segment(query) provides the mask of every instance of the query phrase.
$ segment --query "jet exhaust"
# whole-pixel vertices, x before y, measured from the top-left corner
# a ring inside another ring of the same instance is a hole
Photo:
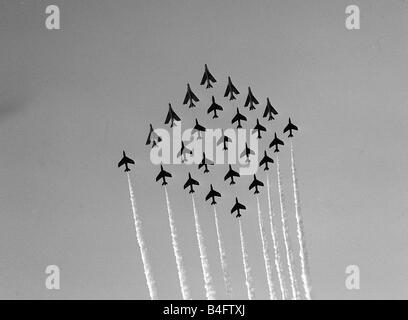
[[[227,261],[225,248],[222,239],[221,234],[216,207],[214,204],[214,213],[215,223],[217,235],[219,252],[222,271],[225,289],[226,291],[227,299],[231,299],[232,295],[232,290],[230,276],[228,270],[228,265]]]
[[[148,260],[147,250],[143,236],[142,227],[142,223],[137,211],[136,201],[135,199],[132,185],[129,172],[127,172],[130,199],[131,203],[136,234],[136,236],[141,254],[146,280],[151,300],[157,300],[157,291],[154,278],[151,269],[149,258]]]
[[[182,296],[184,300],[191,300],[190,291],[186,279],[186,274],[184,265],[181,253],[179,248],[177,236],[177,232],[171,208],[168,194],[166,185],[164,187],[168,214],[171,234],[173,250],[175,256],[178,273],[179,280]]]
[[[282,229],[284,238],[288,268],[291,285],[292,294],[292,298],[297,301],[298,295],[297,284],[296,279],[294,274],[293,257],[287,222],[286,210],[285,208],[283,191],[282,190],[282,186],[280,169],[279,160],[278,154],[276,158],[276,163],[278,183],[279,199],[280,199],[281,215]]]
[[[269,252],[269,249],[266,237],[266,234],[264,226],[262,214],[260,206],[258,194],[256,197],[257,204],[258,218],[258,220],[260,233],[262,245],[263,256],[265,265],[265,269],[267,277],[267,279],[269,294],[271,300],[276,300],[276,294],[274,288],[272,277],[272,270]]]
[[[240,236],[242,253],[243,263],[246,281],[246,285],[247,289],[248,299],[251,300],[255,299],[255,294],[253,285],[253,281],[249,264],[248,257],[245,240],[244,238],[241,219],[238,219],[239,225]]]
[[[303,221],[301,213],[301,209],[299,197],[298,181],[297,179],[295,162],[294,157],[293,144],[291,140],[291,161],[292,177],[294,197],[295,205],[295,209],[297,225],[297,236],[299,244],[299,255],[301,263],[301,268],[302,272],[301,276],[305,293],[306,299],[311,300],[311,294],[310,277],[308,259],[304,229]]]
[[[271,232],[272,237],[272,241],[274,249],[275,257],[274,261],[277,272],[281,294],[282,300],[286,300],[287,294],[286,288],[284,282],[282,271],[283,270],[278,241],[277,235],[276,228],[273,221],[274,213],[272,206],[271,196],[270,195],[270,191],[269,174],[266,175],[267,179],[267,186],[268,200],[269,216]]]
[[[198,243],[202,268],[204,279],[206,295],[207,300],[215,300],[215,291],[213,286],[213,282],[210,270],[206,249],[204,242],[204,238],[199,221],[195,203],[194,196],[192,194],[192,201],[196,232]]]

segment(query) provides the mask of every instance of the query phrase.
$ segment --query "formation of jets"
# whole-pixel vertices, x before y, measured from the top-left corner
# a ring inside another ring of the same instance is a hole
[[[190,84],[187,82],[187,91],[182,103],[190,108],[195,108],[200,100],[191,88]],[[207,64],[204,65],[204,73],[199,84],[208,89],[212,88],[217,81],[209,70]],[[229,75],[227,85],[224,94],[224,98],[228,98],[230,101],[235,100],[240,93],[232,81]],[[211,98],[211,103],[207,110],[207,114],[211,114],[213,119],[219,118],[219,113],[225,110],[217,101],[213,94]],[[150,125],[146,145],[150,145],[153,149],[163,140],[155,131],[151,123]],[[170,102],[164,124],[169,124],[171,128],[175,126],[177,121],[181,121],[181,119],[174,110]],[[244,107],[254,111],[259,102],[253,93],[251,87],[248,87],[248,92],[245,100]],[[278,112],[272,105],[268,97],[262,117],[269,121],[274,120]],[[236,113],[232,119],[230,124],[237,124],[237,129],[242,128],[242,123],[247,121],[247,117],[241,113],[237,106]],[[224,181],[229,180],[230,185],[236,184],[235,178],[241,177],[239,173],[233,169],[230,163],[228,170],[224,177]],[[183,164],[187,159],[187,155],[192,155],[194,152],[186,147],[184,141],[181,141],[181,147],[177,155]],[[195,123],[192,129],[192,134],[197,135],[197,139],[202,139],[202,135],[207,129],[195,117]],[[232,139],[224,134],[224,130],[221,130],[221,136],[216,143],[217,147],[222,145],[222,150],[228,150],[228,144],[232,143]],[[172,174],[167,171],[160,164],[160,171],[156,177],[156,181],[161,181],[163,185],[167,185],[166,179],[171,178]],[[252,128],[252,133],[256,133],[258,139],[262,139],[262,133],[267,133],[267,128],[260,123],[259,118],[256,118],[256,125]],[[207,158],[205,153],[203,153],[202,159],[198,166],[199,170],[203,168],[205,174],[210,172],[208,166],[215,165],[213,161]],[[194,186],[198,186],[199,182],[193,178],[189,171],[187,180],[184,185],[184,189],[188,189],[190,193],[195,193]],[[125,166],[125,173],[130,171],[129,164],[135,165],[135,161],[126,156],[125,150],[121,159],[118,164],[118,167]],[[206,201],[211,200],[211,206],[216,204],[216,198],[221,197],[221,193],[215,190],[210,183],[210,190],[205,199]],[[264,171],[269,170],[269,165],[274,163],[274,160],[268,156],[266,149],[262,158],[259,163],[260,167],[264,166]],[[265,184],[254,175],[253,180],[249,186],[249,190],[254,189],[254,194],[259,194],[259,187],[263,187]],[[231,210],[231,214],[235,212],[237,218],[241,217],[241,211],[247,209],[241,202],[240,204],[236,196],[234,205]],[[279,147],[284,145],[284,142],[278,138],[276,131],[273,139],[268,148],[274,148],[274,153],[280,152]],[[298,127],[290,120],[283,130],[283,134],[288,133],[288,138],[293,137],[293,131],[297,131]],[[240,153],[240,158],[246,157],[246,162],[249,163],[251,155],[255,155],[254,151],[250,149],[246,142],[244,150]]]

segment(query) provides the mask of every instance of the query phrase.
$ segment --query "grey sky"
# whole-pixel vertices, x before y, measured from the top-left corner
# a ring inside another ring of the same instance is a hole
[[[95,1],[53,1],[61,10],[61,31],[50,31],[44,27],[46,1],[22,1],[0,0],[0,149],[0,298],[103,298],[148,299],[148,293],[135,237],[125,173],[115,167],[124,148],[137,162],[131,173],[160,298],[181,298],[172,250],[163,189],[153,180],[159,170],[149,161],[149,150],[144,145],[149,123],[162,128],[169,101],[184,120],[183,127],[190,127],[196,116],[207,126],[227,126],[235,111],[232,105],[221,97],[229,74],[242,94],[236,105],[242,107],[248,84],[260,101],[259,117],[268,95],[279,113],[278,120],[268,124],[269,132],[280,131],[290,115],[300,130],[294,140],[314,297],[323,299],[408,298],[407,205],[408,151],[406,147],[408,106],[408,18],[408,5],[402,1],[353,1],[361,10],[361,31],[347,31],[344,25],[346,1],[231,1]],[[251,178],[242,178],[232,190],[221,180],[226,168],[217,168],[211,178],[204,177],[197,168],[168,167],[174,175],[169,190],[193,298],[205,298],[190,198],[181,188],[189,169],[200,181],[196,201],[206,238],[210,261],[220,298],[224,297],[212,208],[202,200],[212,181],[225,196],[218,207],[233,281],[234,298],[246,298],[237,221],[228,214],[236,192],[247,206],[244,219],[257,298],[268,298],[254,198],[247,190]],[[214,93],[224,109],[218,122],[213,122],[206,113],[211,97],[199,84],[205,62],[218,81]],[[288,147],[284,146],[281,158],[293,246],[297,254]],[[61,291],[45,290],[45,266],[56,263],[61,269]],[[352,263],[361,268],[361,290],[351,292],[345,288],[345,267]],[[195,111],[181,105],[188,81],[201,100]],[[272,170],[274,208],[278,208],[275,170]],[[262,190],[260,198],[263,211],[267,210],[266,193]],[[250,127],[256,118],[246,110]],[[259,171],[259,178],[265,182],[265,175]]]

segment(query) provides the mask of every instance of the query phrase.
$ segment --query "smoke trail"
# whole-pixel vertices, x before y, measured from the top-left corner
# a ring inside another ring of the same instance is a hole
[[[293,262],[293,256],[289,234],[288,230],[286,212],[284,202],[284,198],[282,190],[282,186],[280,173],[279,158],[277,154],[276,161],[277,172],[278,184],[279,196],[280,200],[281,214],[282,227],[285,245],[288,268],[291,285],[293,299],[295,300],[298,298],[297,285],[296,279],[294,275]]]
[[[268,197],[269,215],[271,232],[272,236],[272,240],[274,248],[275,258],[275,265],[277,272],[280,287],[282,298],[282,300],[285,300],[287,296],[286,288],[284,284],[283,274],[282,273],[282,268],[283,270],[278,241],[277,234],[275,226],[273,222],[274,213],[272,208],[272,204],[270,194],[270,189],[269,176],[267,173],[267,187]]]
[[[192,201],[195,223],[196,231],[199,248],[202,268],[204,279],[206,294],[207,300],[215,300],[215,291],[213,285],[212,277],[210,271],[206,248],[204,243],[204,239],[199,221],[193,194],[192,196]]]
[[[170,228],[172,241],[173,249],[176,261],[178,272],[179,281],[183,299],[186,300],[190,300],[191,298],[189,288],[187,284],[186,279],[185,271],[182,257],[180,251],[177,239],[177,233],[174,221],[167,190],[167,186],[164,187],[165,193],[167,206]]]
[[[263,220],[260,207],[259,198],[260,197],[256,196],[258,215],[258,219],[261,238],[262,243],[262,247],[267,278],[269,293],[271,301],[272,300],[276,300],[276,295],[274,289],[272,277],[272,271],[269,253],[268,242],[267,244],[265,229],[263,224]]]
[[[299,190],[297,184],[297,180],[295,163],[294,159],[293,144],[291,140],[291,160],[292,176],[294,196],[296,217],[297,223],[297,235],[300,249],[299,254],[301,263],[303,287],[304,287],[306,299],[311,300],[310,274],[309,273],[308,257],[307,253],[306,244],[303,225],[303,221],[301,213],[301,209],[299,197]]]
[[[146,279],[150,295],[151,300],[157,300],[157,292],[154,279],[152,273],[150,263],[147,256],[147,251],[144,240],[142,230],[142,224],[139,216],[137,212],[136,202],[130,177],[129,172],[127,172],[129,191],[133,215],[136,234],[136,236],[140,250]]]
[[[247,289],[248,299],[251,300],[255,299],[255,295],[253,286],[253,282],[251,274],[251,270],[249,264],[244,237],[242,228],[241,219],[239,217],[239,226],[241,245],[242,251],[242,255],[244,268],[246,280],[246,285]]]
[[[225,288],[226,290],[226,294],[228,299],[231,299],[232,293],[232,289],[230,280],[230,276],[228,271],[228,267],[224,245],[222,241],[218,218],[215,204],[214,207],[214,213],[216,229],[217,234],[219,251],[222,270]]]

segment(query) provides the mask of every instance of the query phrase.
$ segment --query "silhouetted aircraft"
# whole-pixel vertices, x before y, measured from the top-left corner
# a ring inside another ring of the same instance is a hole
[[[227,144],[228,142],[232,142],[231,138],[230,138],[224,134],[224,130],[222,130],[222,135],[217,142],[217,146],[221,144],[222,142],[223,144],[223,150],[228,150]]]
[[[230,95],[229,100],[234,100],[237,98],[233,95],[235,94],[238,95],[239,93],[239,92],[233,84],[231,80],[230,76],[228,76],[228,84],[226,90],[224,94],[224,97],[228,97],[226,96]]]
[[[257,179],[255,173],[254,175],[254,179],[252,183],[250,184],[249,189],[250,191],[253,188],[255,188],[254,194],[259,194],[259,192],[258,187],[260,186],[264,186],[264,183]]]
[[[287,126],[284,129],[283,133],[287,133],[285,132],[289,131],[289,136],[287,137],[293,137],[292,130],[296,130],[297,132],[298,128],[296,125],[292,124],[291,120],[289,117],[289,122]]]
[[[266,150],[264,152],[264,156],[261,160],[259,164],[260,166],[265,165],[264,171],[265,171],[269,170],[268,163],[274,163],[273,159],[268,156]]]
[[[211,83],[212,81],[213,83],[217,82],[215,78],[213,76],[208,69],[207,64],[205,64],[205,69],[204,74],[201,81],[200,85],[204,85],[206,82],[206,88],[211,88],[213,87]]]
[[[168,113],[166,117],[165,124],[168,124],[171,120],[170,127],[173,127],[174,125],[174,121],[179,121],[181,120],[177,114],[176,114],[172,108],[171,104],[169,102],[169,109]]]
[[[246,142],[245,147],[245,148],[240,155],[240,159],[241,158],[245,156],[247,157],[247,158],[246,162],[248,163],[250,162],[249,155],[255,155],[255,152],[250,149],[247,144]]]
[[[228,180],[226,179],[231,179],[230,184],[231,185],[235,184],[234,177],[240,177],[240,174],[237,172],[233,170],[231,165],[229,165],[229,169],[227,173],[224,178],[224,181]]]
[[[233,125],[236,122],[238,122],[238,124],[237,128],[242,128],[241,121],[247,121],[247,118],[239,112],[239,110],[237,107],[237,112],[235,116],[233,118],[231,122]]]
[[[256,109],[254,105],[255,104],[259,104],[258,100],[253,95],[250,87],[248,87],[248,93],[246,101],[244,106],[246,107],[250,106],[249,110],[253,110]]]
[[[195,192],[193,188],[193,185],[199,185],[199,182],[192,178],[190,173],[189,172],[189,177],[187,181],[184,185],[184,189],[187,189],[185,188],[190,187],[189,193],[193,193]]]
[[[131,159],[126,156],[125,151],[123,151],[123,156],[121,160],[120,160],[118,164],[118,168],[124,165],[125,165],[125,169],[124,172],[128,172],[131,170],[128,168],[128,164],[135,164],[134,160]]]
[[[215,205],[216,204],[215,197],[221,197],[221,194],[213,189],[212,183],[210,186],[210,191],[207,195],[205,199],[207,202],[211,197],[212,199],[211,205]]]
[[[243,204],[239,203],[237,198],[236,196],[236,201],[234,205],[231,210],[231,214],[235,212],[236,210],[237,212],[236,218],[237,218],[241,217],[240,210],[246,210],[246,208]]]
[[[207,112],[208,114],[212,112],[214,112],[213,119],[216,118],[218,118],[217,111],[217,110],[221,111],[223,110],[222,106],[218,105],[215,101],[215,99],[213,95],[212,98],[212,103],[208,109]]]
[[[189,84],[187,84],[187,92],[183,102],[183,105],[186,105],[189,101],[189,108],[195,107],[196,105],[195,106],[194,102],[198,102],[199,100],[196,95],[195,95],[191,89]]]
[[[163,185],[167,185],[166,178],[167,177],[169,178],[173,176],[168,172],[163,169],[163,165],[160,165],[161,169],[159,173],[156,178],[156,181],[160,181],[158,180],[163,179],[162,184]]]
[[[204,173],[208,173],[209,172],[208,167],[208,165],[214,165],[214,162],[206,158],[205,153],[203,153],[203,158],[201,162],[198,166],[198,169],[201,169],[204,165]]]
[[[193,154],[193,152],[185,146],[183,141],[181,141],[181,146],[180,150],[177,155],[177,157],[181,157],[181,160],[183,164],[187,159],[186,156],[186,154]]]
[[[151,124],[150,125],[150,129],[146,143],[146,145],[152,144],[152,147],[154,147],[158,144],[157,143],[162,141],[161,137],[155,133],[153,128]]]
[[[205,132],[206,128],[199,124],[197,118],[195,120],[195,125],[191,132],[193,134],[197,133],[197,139],[201,139],[202,138],[201,133],[201,132]]]
[[[264,118],[268,117],[268,121],[273,120],[275,120],[274,119],[273,115],[277,115],[278,113],[275,109],[271,104],[269,100],[269,98],[267,98],[267,102],[263,116]]]
[[[272,146],[276,146],[275,147],[274,153],[279,152],[279,150],[278,146],[280,145],[284,145],[284,142],[278,138],[277,139],[277,135],[275,132],[275,136],[272,142],[270,143],[269,148],[272,148]]]
[[[266,132],[266,128],[259,123],[259,119],[257,119],[257,121],[256,125],[253,130],[254,131],[258,131],[258,135],[257,138],[260,139],[262,138],[260,133],[261,131]]]

